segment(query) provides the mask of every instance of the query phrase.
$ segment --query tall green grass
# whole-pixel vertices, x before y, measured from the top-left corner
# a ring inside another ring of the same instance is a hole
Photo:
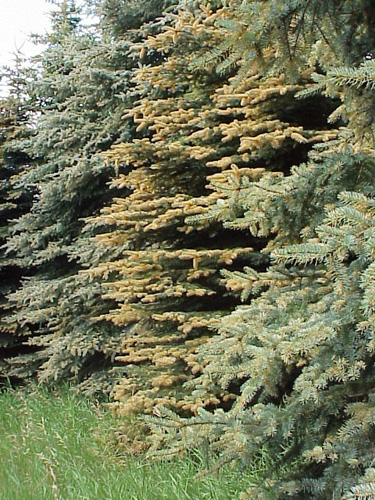
[[[236,500],[249,484],[249,478],[231,469],[222,469],[216,474],[197,478],[200,468],[199,460],[183,459],[153,463],[141,458],[119,456],[115,452],[113,433],[115,422],[106,410],[74,395],[68,390],[57,393],[39,389],[24,391],[7,390],[0,394],[0,500],[174,500]]]

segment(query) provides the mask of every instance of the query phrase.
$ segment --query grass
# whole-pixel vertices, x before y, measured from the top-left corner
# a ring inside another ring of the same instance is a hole
[[[191,500],[236,500],[249,484],[249,478],[229,468],[222,468],[218,474],[196,478],[202,466],[198,460],[184,459],[152,463],[143,458],[127,457],[120,460],[115,451],[113,440],[114,421],[107,411],[82,398],[77,397],[67,390],[56,394],[43,389],[20,391],[7,390],[0,394],[0,500]]]

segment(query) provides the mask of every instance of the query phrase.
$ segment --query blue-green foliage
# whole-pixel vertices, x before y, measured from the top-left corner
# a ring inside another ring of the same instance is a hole
[[[104,228],[94,229],[85,219],[95,214],[113,198],[107,184],[114,172],[99,154],[117,141],[128,139],[134,127],[122,117],[136,99],[130,77],[138,59],[132,52],[132,43],[139,35],[129,29],[118,33],[104,22],[91,28],[81,22],[79,9],[74,2],[58,2],[58,8],[53,14],[52,31],[41,40],[46,44],[43,53],[35,59],[40,72],[29,79],[21,97],[33,111],[33,125],[28,134],[13,141],[13,148],[18,148],[32,160],[15,179],[20,190],[30,190],[34,194],[30,209],[14,219],[3,253],[9,265],[19,268],[19,281],[7,298],[8,313],[2,318],[2,329],[12,341],[12,350],[5,349],[0,355],[4,361],[1,376],[21,379],[36,376],[41,380],[54,383],[69,378],[81,383],[81,388],[88,392],[101,394],[110,390],[115,373],[112,369],[119,344],[120,330],[107,323],[94,321],[111,307],[111,303],[101,301],[102,287],[98,281],[91,280],[79,271],[118,254],[118,249],[99,250],[92,240],[93,235]],[[107,5],[102,5],[101,15],[105,18]],[[117,191],[125,195],[127,190]]]
[[[226,51],[235,55],[241,78],[255,70],[271,75],[284,70],[294,79],[309,66],[315,67],[315,85],[299,94],[299,99],[318,92],[339,103],[327,122],[337,122],[341,128],[334,139],[316,145],[305,162],[278,176],[266,171],[257,177],[242,175],[240,180],[226,186],[229,193],[212,214],[227,227],[250,231],[251,235],[271,238],[264,251],[270,258],[270,265],[261,273],[248,266],[241,272],[224,274],[231,289],[241,290],[245,304],[221,320],[217,335],[199,350],[206,366],[195,387],[238,388],[238,396],[229,412],[200,410],[194,419],[184,420],[165,410],[160,410],[161,419],[151,419],[155,434],[174,451],[201,442],[216,450],[219,461],[238,461],[249,464],[266,448],[275,461],[265,468],[265,479],[246,493],[245,498],[373,498],[374,424],[374,296],[375,218],[373,181],[375,173],[373,60],[365,60],[365,52],[374,48],[374,16],[369,2],[274,1],[244,3],[233,7],[235,13],[230,24]],[[249,67],[241,61],[248,53],[237,40],[240,27],[255,47],[260,24],[263,30],[258,57]],[[204,215],[190,221],[197,224]]]

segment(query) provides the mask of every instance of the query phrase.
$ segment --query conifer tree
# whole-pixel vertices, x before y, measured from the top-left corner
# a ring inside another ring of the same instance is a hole
[[[3,68],[1,77],[8,90],[8,96],[2,98],[0,104],[0,222],[0,340],[0,350],[7,353],[9,348],[16,351],[20,350],[23,340],[22,329],[16,327],[12,330],[5,325],[5,319],[9,313],[9,303],[6,298],[8,294],[16,289],[23,272],[19,267],[6,257],[4,245],[12,230],[12,222],[30,209],[32,203],[33,191],[31,187],[23,189],[19,186],[19,179],[23,171],[29,167],[30,161],[29,156],[16,146],[30,135],[30,130],[27,125],[32,121],[32,114],[26,98],[26,89],[28,80],[32,74],[31,68],[24,69],[25,62],[21,54],[17,53],[14,57],[14,68]],[[1,359],[0,370],[0,377],[6,372],[6,368]]]
[[[240,461],[246,465],[261,457],[265,472],[263,480],[244,494],[243,498],[370,498],[374,489],[373,452],[374,423],[373,414],[373,273],[373,224],[374,128],[373,97],[374,67],[370,53],[375,45],[373,9],[370,2],[280,2],[276,0],[267,2],[233,4],[233,19],[223,24],[230,29],[227,39],[211,52],[212,58],[232,59],[239,69],[233,80],[232,95],[253,78],[254,72],[262,71],[268,82],[283,70],[288,81],[296,82],[312,64],[316,84],[298,94],[295,112],[307,102],[301,98],[321,92],[334,104],[341,101],[329,118],[330,122],[339,121],[340,130],[321,138],[304,161],[288,170],[262,171],[254,178],[254,168],[237,180],[211,184],[220,195],[221,203],[189,221],[201,225],[213,218],[223,221],[225,227],[249,231],[250,235],[269,238],[262,252],[270,256],[270,264],[260,272],[250,263],[240,272],[223,271],[230,289],[241,291],[245,304],[220,320],[217,334],[200,348],[199,357],[204,365],[203,374],[194,383],[195,388],[240,386],[239,394],[229,412],[200,410],[197,416],[188,421],[167,410],[158,410],[164,419],[151,419],[161,444],[169,444],[168,453],[208,444],[221,461]],[[244,103],[250,94],[240,92]]]
[[[28,326],[27,355],[17,352],[7,357],[7,376],[27,377],[37,375],[40,381],[54,382],[68,378],[81,383],[81,389],[91,393],[104,393],[111,387],[113,361],[118,345],[119,329],[108,323],[95,323],[94,319],[107,311],[110,304],[101,300],[101,285],[97,282],[89,282],[87,276],[78,272],[83,268],[96,264],[118,249],[100,252],[90,241],[95,230],[83,220],[96,213],[112,196],[107,187],[108,178],[113,174],[98,154],[117,140],[126,140],[132,133],[132,127],[121,117],[135,99],[128,78],[137,62],[131,51],[131,41],[137,35],[129,30],[116,38],[110,28],[85,29],[80,21],[78,9],[73,2],[62,2],[53,19],[53,30],[47,37],[47,47],[40,57],[41,73],[28,91],[35,105],[41,106],[33,136],[23,145],[24,149],[34,160],[32,167],[23,173],[20,183],[24,186],[34,186],[37,191],[31,210],[17,220],[6,246],[8,259],[25,269],[25,278],[20,287],[8,297],[14,309],[6,319],[9,330],[19,325]]]
[[[129,112],[137,127],[137,136],[131,141],[115,146],[106,154],[108,161],[126,169],[113,181],[112,186],[128,186],[131,192],[126,198],[116,198],[115,203],[103,210],[96,223],[113,225],[113,230],[97,237],[101,246],[122,248],[121,258],[88,270],[92,277],[104,277],[108,291],[104,298],[115,300],[119,306],[103,317],[124,328],[119,359],[124,365],[125,376],[114,389],[118,413],[152,412],[159,403],[184,413],[195,413],[199,407],[230,406],[238,386],[221,387],[206,380],[199,386],[190,382],[202,372],[206,359],[197,357],[197,349],[213,335],[213,328],[239,301],[239,287],[226,287],[220,271],[241,269],[246,260],[259,270],[265,267],[268,258],[259,253],[272,237],[266,228],[261,228],[251,236],[237,227],[223,226],[223,222],[244,212],[238,200],[242,179],[257,181],[261,178],[277,179],[281,172],[288,172],[292,164],[304,161],[313,144],[336,137],[337,132],[327,125],[325,119],[333,105],[318,97],[309,98],[302,106],[293,98],[296,92],[305,89],[310,80],[308,71],[295,82],[287,81],[284,75],[266,78],[256,72],[244,81],[234,83],[235,72],[232,66],[223,62],[219,72],[214,64],[223,52],[226,32],[221,26],[233,22],[233,13],[225,7],[219,8],[206,4],[167,13],[161,21],[163,31],[138,43],[138,49],[142,57],[158,54],[149,65],[143,64],[133,77],[141,99]],[[304,115],[311,107],[315,108],[309,124]]]

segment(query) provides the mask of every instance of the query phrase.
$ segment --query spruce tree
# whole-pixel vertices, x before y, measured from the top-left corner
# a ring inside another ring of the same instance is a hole
[[[22,146],[33,159],[33,165],[24,172],[20,180],[21,186],[32,186],[37,190],[31,210],[17,220],[5,246],[8,259],[24,269],[25,278],[20,287],[8,297],[14,311],[6,317],[7,328],[12,329],[19,325],[28,327],[27,354],[17,352],[5,353],[8,365],[6,376],[28,377],[37,376],[39,380],[53,383],[67,379],[80,383],[80,388],[88,393],[109,392],[116,370],[112,367],[119,342],[120,329],[108,323],[95,322],[95,318],[105,313],[112,304],[101,301],[101,285],[96,281],[92,282],[80,270],[118,253],[117,249],[100,251],[90,242],[95,230],[84,218],[94,215],[114,194],[108,190],[107,183],[114,170],[107,168],[99,153],[118,140],[126,140],[132,135],[132,126],[121,117],[134,101],[130,75],[137,61],[131,50],[133,38],[138,36],[129,29],[116,37],[110,27],[85,28],[80,21],[78,9],[73,2],[61,2],[60,8],[54,15],[52,32],[46,37],[47,47],[40,57],[41,72],[29,88],[29,96],[40,111],[33,134]],[[120,189],[119,193],[126,194],[126,189]]]
[[[14,66],[10,68],[3,68],[1,77],[8,90],[8,95],[2,98],[0,104],[0,260],[0,348],[1,352],[0,377],[6,376],[7,367],[2,356],[10,350],[18,353],[25,338],[24,334],[25,330],[17,326],[10,328],[6,323],[5,318],[9,315],[10,305],[7,299],[7,295],[16,289],[24,271],[11,260],[7,258],[4,245],[12,233],[13,222],[19,217],[30,209],[33,198],[33,190],[30,186],[22,188],[19,183],[20,176],[29,167],[31,159],[19,146],[22,141],[28,138],[31,132],[29,126],[33,119],[33,114],[26,97],[26,90],[28,81],[33,74],[32,68],[25,68],[25,61],[21,54],[17,53],[14,59]]]
[[[283,73],[288,82],[298,82],[301,76],[312,70],[315,83],[297,94],[293,117],[303,108],[307,114],[305,96],[324,95],[332,106],[326,129],[335,121],[341,128],[322,137],[303,161],[285,170],[255,172],[253,166],[236,181],[212,184],[222,200],[218,207],[189,220],[198,225],[215,218],[223,221],[225,227],[248,231],[251,237],[262,236],[269,239],[262,252],[270,257],[270,263],[261,272],[250,263],[240,272],[223,271],[229,287],[241,292],[245,304],[221,319],[216,334],[198,350],[204,373],[195,382],[196,389],[219,386],[223,390],[237,385],[240,392],[230,411],[200,409],[197,416],[188,421],[167,410],[158,410],[163,419],[151,419],[161,444],[169,444],[169,453],[208,444],[220,462],[239,461],[246,465],[262,460],[265,477],[245,494],[243,498],[371,498],[374,489],[373,452],[374,425],[373,412],[373,253],[374,99],[373,95],[374,65],[370,54],[375,45],[373,9],[370,2],[280,2],[276,0],[232,5],[233,18],[223,24],[229,30],[227,39],[210,53],[213,60],[233,61],[238,67],[231,92],[246,101],[254,94],[241,90],[260,72],[268,83]],[[258,145],[250,141],[252,155]],[[210,60],[208,56],[197,64]],[[305,115],[307,125],[311,116]]]
[[[198,385],[192,381],[199,376],[208,360],[197,356],[198,348],[216,333],[214,329],[239,301],[241,289],[222,277],[221,270],[234,271],[241,269],[246,261],[259,271],[267,265],[268,257],[259,253],[274,237],[262,224],[251,236],[246,228],[232,227],[227,222],[245,212],[239,201],[243,180],[256,182],[260,179],[277,179],[294,164],[304,161],[313,144],[336,137],[338,132],[327,125],[325,118],[335,106],[318,96],[307,99],[302,107],[294,98],[295,92],[304,90],[311,81],[309,71],[294,82],[282,75],[266,78],[256,72],[242,82],[233,66],[224,60],[218,69],[216,64],[224,52],[226,32],[222,26],[234,22],[233,12],[205,4],[168,13],[160,21],[163,31],[138,43],[139,54],[152,64],[144,64],[136,71],[134,79],[140,99],[128,114],[135,122],[137,135],[133,140],[115,146],[106,154],[108,161],[123,169],[111,186],[127,186],[132,192],[125,198],[116,198],[114,203],[103,211],[95,223],[112,225],[113,229],[98,236],[100,246],[122,248],[121,258],[100,265],[88,271],[91,276],[105,278],[106,298],[116,301],[119,306],[103,317],[122,327],[124,332],[118,360],[124,363],[125,376],[114,389],[115,407],[120,414],[139,412],[151,413],[158,404],[176,409],[180,414],[195,413],[199,408],[230,407],[238,389],[238,384],[222,387],[207,380]],[[314,108],[310,124],[306,119],[306,110]],[[293,237],[299,238],[298,228]]]

